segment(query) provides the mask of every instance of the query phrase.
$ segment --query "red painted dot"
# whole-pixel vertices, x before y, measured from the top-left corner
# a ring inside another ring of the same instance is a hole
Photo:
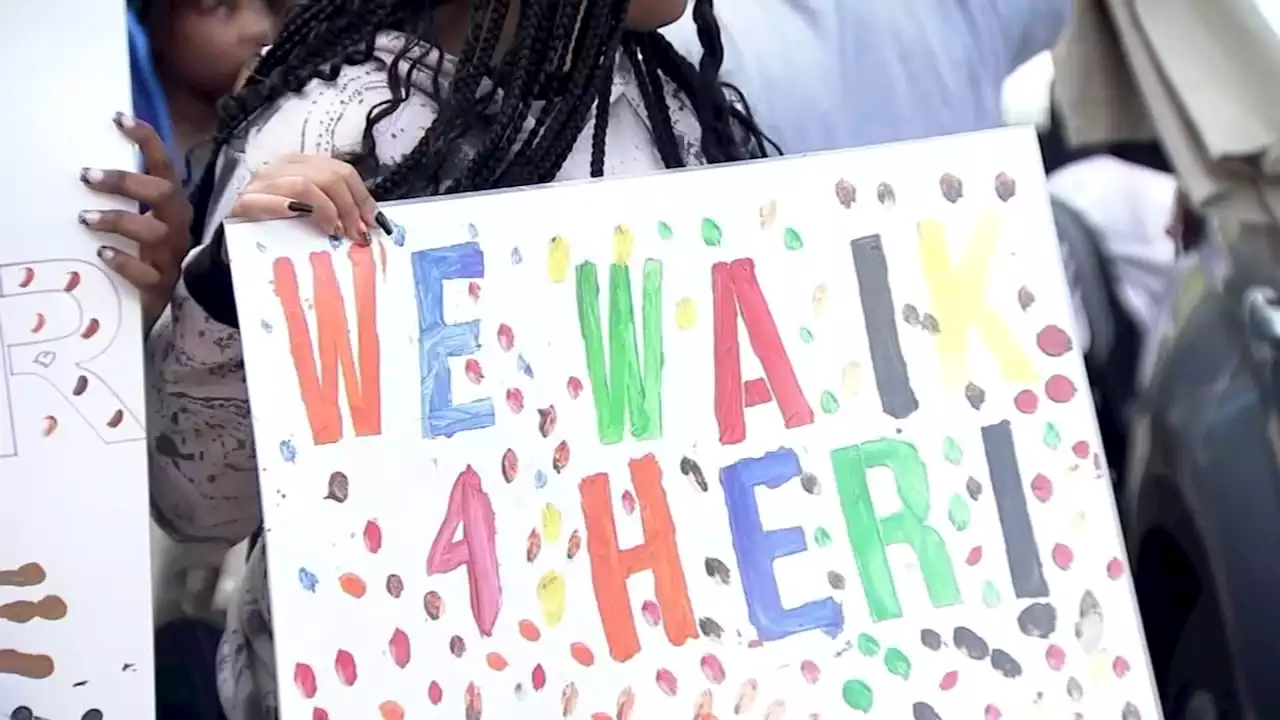
[[[1046,502],[1051,499],[1053,492],[1053,485],[1051,480],[1043,474],[1037,474],[1032,480],[1030,485],[1034,497],[1041,502]]]
[[[1052,401],[1058,403],[1065,403],[1071,400],[1074,396],[1076,392],[1076,387],[1070,379],[1062,375],[1055,374],[1048,379],[1045,383],[1045,395]]]
[[[1069,570],[1074,560],[1074,555],[1072,550],[1064,544],[1058,543],[1052,548],[1052,558],[1055,565],[1062,570]]]
[[[1069,336],[1061,327],[1050,325],[1042,329],[1037,335],[1037,346],[1046,354],[1053,357],[1062,356],[1072,349],[1072,342]]]
[[[952,689],[956,686],[958,679],[958,671],[953,670],[945,673],[939,684],[939,688],[944,691]]]
[[[428,698],[432,705],[439,705],[442,700],[443,695],[441,686],[436,681],[432,681],[429,686],[428,691]]]
[[[968,553],[965,561],[967,565],[974,566],[981,561],[983,554],[982,546],[974,546]]]
[[[1113,580],[1119,579],[1124,573],[1124,562],[1118,558],[1112,558],[1107,564],[1106,568],[1107,576]]]
[[[988,704],[984,711],[984,720],[1002,720],[1002,713],[998,707],[993,704]]]
[[[324,709],[319,707],[313,708],[312,720],[329,720],[329,716],[328,712]]]
[[[1090,452],[1089,445],[1086,441],[1078,441],[1072,445],[1071,449],[1073,454],[1077,457],[1083,459],[1087,458]]]
[[[1031,414],[1035,412],[1038,406],[1038,398],[1034,392],[1030,390],[1023,390],[1016,395],[1014,399],[1014,404],[1016,409],[1025,414]]]
[[[1112,663],[1112,669],[1117,678],[1123,678],[1130,671],[1130,666],[1127,660],[1121,656],[1117,656]]]
[[[468,293],[473,301],[479,301],[481,292],[481,286],[476,282],[473,281],[468,284]]]
[[[1049,668],[1055,671],[1059,670],[1064,666],[1066,658],[1064,649],[1055,644],[1050,644],[1047,649],[1045,655],[1046,662]]]

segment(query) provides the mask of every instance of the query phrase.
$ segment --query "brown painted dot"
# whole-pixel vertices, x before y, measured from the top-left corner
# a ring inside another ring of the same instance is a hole
[[[77,378],[71,394],[75,396],[80,396],[87,390],[88,380],[86,376],[82,375]]]
[[[118,428],[122,423],[124,418],[124,414],[122,410],[116,409],[106,423],[109,428]]]
[[[90,318],[81,334],[82,339],[89,339],[95,336],[101,328],[101,325],[99,320],[95,318]]]

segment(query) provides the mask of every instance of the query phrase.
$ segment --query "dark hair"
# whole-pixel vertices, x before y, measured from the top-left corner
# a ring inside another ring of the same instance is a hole
[[[468,35],[446,89],[438,79],[443,53],[437,53],[432,95],[439,113],[415,147],[395,165],[378,168],[372,130],[407,98],[411,82],[399,72],[407,66],[409,75],[419,70],[425,46],[435,35],[427,9],[444,3],[438,0],[308,0],[297,5],[245,88],[225,102],[217,138],[220,148],[260,111],[287,94],[300,92],[314,79],[334,80],[344,65],[369,61],[378,31],[397,30],[412,38],[393,60],[387,74],[392,97],[369,111],[361,151],[351,160],[368,182],[375,199],[387,200],[552,181],[587,125],[592,106],[596,107],[591,159],[591,176],[603,175],[609,102],[615,59],[620,50],[633,66],[660,157],[668,169],[685,165],[664,92],[664,77],[687,97],[702,128],[701,148],[708,162],[724,162],[763,156],[773,144],[757,127],[745,102],[732,103],[718,77],[724,54],[712,0],[695,0],[693,14],[704,55],[695,67],[659,32],[633,32],[622,27],[630,0],[520,0],[516,35],[496,66],[495,54],[511,0],[470,0]],[[556,98],[537,114],[532,132],[523,132],[535,101]],[[471,153],[461,152],[464,138]]]

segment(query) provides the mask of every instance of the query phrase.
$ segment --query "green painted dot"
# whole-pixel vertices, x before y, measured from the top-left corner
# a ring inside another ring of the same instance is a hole
[[[885,653],[884,658],[884,663],[887,670],[892,674],[905,680],[909,678],[912,668],[911,663],[905,654],[900,650],[896,648],[888,648]]]
[[[813,342],[813,333],[809,328],[805,327],[801,327],[799,333],[800,337],[803,342],[807,344]]]
[[[959,531],[964,531],[970,525],[971,519],[970,509],[968,503],[958,494],[953,494],[948,505],[948,518],[954,528]]]
[[[804,244],[800,234],[794,229],[789,227],[785,229],[783,236],[785,247],[789,250],[798,250],[802,249]]]
[[[865,633],[861,633],[857,638],[857,646],[860,653],[867,657],[872,657],[878,654],[881,648],[880,643],[873,637]]]
[[[832,538],[829,532],[824,527],[818,527],[814,532],[814,541],[817,546],[821,548],[827,547],[832,543]]]
[[[995,609],[1000,605],[1001,597],[998,590],[990,580],[984,582],[981,595],[983,604],[990,609]]]
[[[1060,432],[1052,422],[1048,422],[1045,426],[1043,437],[1044,444],[1051,449],[1058,450],[1062,440]]]
[[[659,237],[663,240],[669,240],[673,238],[674,234],[669,224],[661,220],[658,224],[658,231]]]
[[[846,704],[853,709],[868,713],[873,706],[874,698],[873,692],[869,685],[860,680],[850,680],[844,683],[842,690],[842,695]]]
[[[946,437],[943,443],[943,455],[945,460],[949,463],[958,466],[963,460],[963,451],[960,445],[954,438]]]
[[[709,218],[703,218],[701,225],[701,230],[704,243],[710,247],[717,247],[721,245],[723,234],[719,225],[713,220]]]
[[[820,404],[823,411],[828,414],[833,414],[839,410],[839,403],[834,393],[827,391],[822,391],[820,398]]]

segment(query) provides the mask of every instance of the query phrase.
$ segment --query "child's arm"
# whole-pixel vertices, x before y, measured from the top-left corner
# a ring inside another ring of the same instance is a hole
[[[177,540],[223,542],[231,547],[249,536],[261,523],[257,473],[240,342],[228,267],[222,257],[220,232],[213,241],[198,248],[187,263],[168,312],[155,326],[148,344],[149,423],[151,430],[151,489],[153,512],[158,524]]]

